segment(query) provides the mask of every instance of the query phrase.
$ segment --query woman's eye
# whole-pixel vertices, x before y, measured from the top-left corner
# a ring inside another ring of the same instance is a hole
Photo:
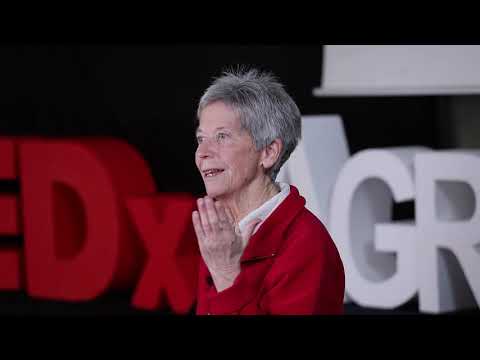
[[[218,135],[217,133],[217,140],[222,140],[226,138],[227,138],[227,134],[223,133],[219,133]]]
[[[204,138],[200,136],[196,136],[198,137],[195,139],[197,139],[197,143],[199,144],[202,143],[203,139]]]

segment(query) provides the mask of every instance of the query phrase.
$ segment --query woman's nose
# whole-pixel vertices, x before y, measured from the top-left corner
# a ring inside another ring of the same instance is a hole
[[[208,140],[204,140],[203,142],[198,145],[197,150],[197,154],[200,158],[204,158],[211,157],[213,154],[214,153],[212,145]]]

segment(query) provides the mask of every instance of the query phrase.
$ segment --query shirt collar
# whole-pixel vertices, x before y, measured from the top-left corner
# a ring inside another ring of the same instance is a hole
[[[299,194],[298,189],[294,186],[290,185],[290,193],[262,223],[262,226],[258,227],[256,233],[251,236],[246,247],[243,252],[240,260],[240,264],[257,259],[267,258],[275,256],[282,246],[288,232],[287,230],[300,212],[305,209],[305,199]]]
[[[239,221],[238,226],[240,233],[244,232],[246,227],[252,220],[257,219],[262,220],[256,226],[252,234],[252,235],[258,230],[261,225],[270,215],[282,202],[290,193],[290,188],[289,184],[281,182],[276,183],[280,188],[280,192],[265,202],[260,206],[249,213],[243,219]],[[242,244],[243,250],[248,245],[248,239],[243,239],[244,243]]]

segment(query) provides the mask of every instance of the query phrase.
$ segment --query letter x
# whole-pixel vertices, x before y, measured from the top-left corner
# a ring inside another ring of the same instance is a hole
[[[195,206],[195,199],[189,194],[173,193],[157,195],[153,197],[135,197],[127,199],[127,206],[144,245],[147,255],[146,263],[132,301],[133,306],[152,310],[168,304],[175,313],[187,313],[191,308],[196,298],[196,294],[199,254],[198,246],[191,221],[191,214]]]

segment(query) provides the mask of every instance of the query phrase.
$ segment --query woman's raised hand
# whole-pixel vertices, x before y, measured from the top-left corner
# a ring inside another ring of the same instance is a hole
[[[203,259],[209,270],[216,287],[219,292],[232,285],[235,279],[240,272],[240,258],[242,254],[242,242],[250,237],[255,227],[262,220],[256,219],[249,223],[243,234],[237,234],[235,230],[235,224],[233,216],[230,210],[219,201],[215,201],[207,196],[197,200],[198,210],[192,213],[192,219],[199,246],[200,252]]]

